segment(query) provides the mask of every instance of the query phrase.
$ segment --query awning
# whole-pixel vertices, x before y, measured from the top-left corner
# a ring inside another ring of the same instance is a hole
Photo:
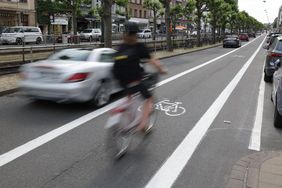
[[[176,29],[179,30],[185,30],[188,29],[184,26],[176,26]]]
[[[129,22],[135,22],[139,24],[149,24],[149,20],[148,19],[140,18],[131,18],[130,17]]]

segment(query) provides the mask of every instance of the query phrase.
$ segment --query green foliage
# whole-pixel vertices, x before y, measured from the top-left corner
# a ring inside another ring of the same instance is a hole
[[[157,12],[161,10],[163,6],[162,5],[159,0],[144,0],[143,4],[144,8],[146,8],[152,10],[153,12]]]

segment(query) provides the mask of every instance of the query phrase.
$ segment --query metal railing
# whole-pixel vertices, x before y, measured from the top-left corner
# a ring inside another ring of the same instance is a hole
[[[18,45],[13,46],[5,45],[0,46],[0,75],[3,74],[14,73],[20,65],[40,60],[45,59],[52,54],[63,49],[74,48],[99,48],[105,45],[99,41],[91,42],[93,41],[87,42],[81,42],[81,41],[73,43],[70,40],[70,43],[53,43],[49,43],[48,44],[46,40],[46,44],[36,45],[28,45],[24,44],[20,46]],[[180,35],[172,37],[172,43],[174,49],[179,48],[183,48],[185,49],[194,47],[198,44],[196,38],[189,38],[186,36],[178,36]],[[140,41],[145,43],[153,51],[166,50],[167,48],[166,39],[164,35],[161,35],[155,39],[157,40],[152,40],[152,38],[139,39]],[[200,46],[212,44],[212,38],[202,38],[200,42]],[[113,48],[116,48],[121,42],[121,40],[113,40]],[[221,40],[220,38],[217,38],[217,42]],[[54,36],[52,40],[55,38]]]

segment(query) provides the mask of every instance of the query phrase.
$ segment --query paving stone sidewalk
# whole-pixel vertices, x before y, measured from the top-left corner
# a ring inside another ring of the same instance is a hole
[[[265,151],[263,152],[258,152],[244,157],[239,160],[233,167],[228,181],[227,188],[282,188],[282,151]]]
[[[12,93],[17,90],[17,86],[19,79],[19,75],[17,74],[12,74],[8,75],[0,76],[0,96],[6,95],[7,94]],[[219,43],[217,44],[204,46],[202,47],[198,47],[186,49],[175,49],[173,52],[161,51],[156,52],[155,55],[156,57],[161,59],[175,56],[183,54],[189,53],[206,49],[216,47],[221,45],[223,44]]]

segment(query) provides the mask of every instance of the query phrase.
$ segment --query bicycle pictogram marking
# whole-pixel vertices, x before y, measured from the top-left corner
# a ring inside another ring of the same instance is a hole
[[[170,102],[170,100],[169,99],[165,99],[161,101],[160,101],[155,104],[154,103],[155,109],[165,112],[166,115],[171,116],[178,116],[183,115],[186,111],[186,109],[185,108],[181,106],[182,102]],[[140,110],[141,110],[141,106],[137,109]]]

